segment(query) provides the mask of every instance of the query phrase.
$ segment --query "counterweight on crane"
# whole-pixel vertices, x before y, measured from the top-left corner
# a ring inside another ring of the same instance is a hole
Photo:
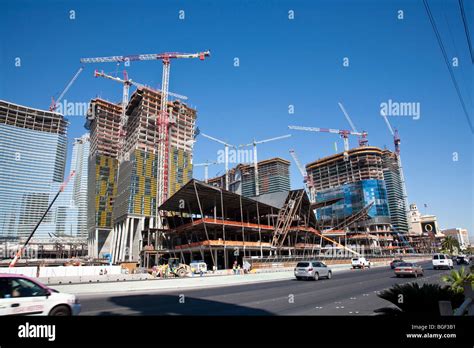
[[[171,59],[186,59],[197,58],[203,60],[210,55],[210,50],[194,53],[186,53],[170,52],[155,54],[148,54],[121,56],[116,56],[89,58],[83,58],[79,61],[83,63],[101,63],[138,61],[155,60],[161,60],[163,64],[162,79],[162,90],[160,114],[158,116],[156,124],[158,129],[157,160],[157,194],[156,215],[158,218],[158,207],[167,199],[168,191],[168,163],[169,155],[168,151],[169,133],[169,128],[172,123],[169,116],[167,108],[169,89],[169,85],[170,65]]]

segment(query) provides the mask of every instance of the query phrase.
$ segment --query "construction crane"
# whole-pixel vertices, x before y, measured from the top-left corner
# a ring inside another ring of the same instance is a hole
[[[296,155],[295,151],[292,148],[289,152],[293,159],[296,164],[297,167],[303,177],[304,183],[306,187],[310,200],[311,204],[315,202],[315,194],[314,183],[311,176],[309,176],[306,170],[301,163]]]
[[[126,106],[129,100],[129,92],[130,86],[134,85],[139,88],[145,87],[145,85],[136,82],[128,78],[127,70],[124,70],[124,79],[106,74],[102,71],[94,70],[94,77],[101,77],[106,78],[119,83],[123,84],[122,105],[122,115],[120,125],[120,141],[119,145],[120,149],[120,154],[119,158],[122,162],[124,158],[123,152],[126,132],[125,128],[127,123]],[[189,99],[185,96],[181,95],[170,92],[168,92],[169,95],[177,98],[184,99],[184,100]],[[160,89],[156,91],[161,92]]]
[[[84,68],[85,67],[81,66],[60,94],[56,100],[52,96],[51,100],[51,104],[49,110],[54,112],[57,108],[57,106],[65,95],[72,85],[76,80],[80,74],[84,69]]]
[[[259,197],[259,178],[258,167],[257,148],[257,144],[261,144],[269,142],[286,138],[291,137],[291,134],[281,136],[267,139],[258,141],[254,140],[252,143],[239,145],[239,149],[240,148],[242,147],[253,146],[253,156],[254,168],[255,174],[254,172],[255,188],[255,195]]]
[[[229,158],[228,160],[229,151],[229,147],[236,149],[236,146],[233,145],[221,140],[205,134],[203,133],[199,133],[203,136],[209,139],[224,145],[225,157],[225,189],[229,191],[229,185],[228,170],[228,166]]]
[[[70,180],[75,174],[75,171],[72,171],[68,177],[60,186],[60,188],[51,202],[30,234],[26,240],[22,247],[21,246],[13,259],[9,265],[10,268],[15,267],[16,264],[21,255],[36,231],[59,196],[61,192],[63,192],[65,188]]]
[[[352,120],[342,104],[342,103],[339,102],[338,104],[341,110],[342,111],[351,127],[352,131],[358,133],[358,131],[355,126]],[[368,141],[367,139],[368,133],[364,131],[363,131],[361,136],[359,139],[359,146],[366,146],[368,145]]]
[[[204,178],[205,183],[208,183],[208,167],[211,165],[217,164],[217,162],[204,162],[206,163],[201,163],[193,164],[193,167],[199,167],[204,166]]]
[[[199,58],[201,61],[210,56],[210,50],[194,53],[186,53],[170,52],[154,54],[147,54],[123,56],[117,56],[90,58],[83,58],[79,61],[83,63],[98,63],[140,61],[153,60],[161,60],[163,64],[162,77],[162,92],[160,113],[157,119],[158,134],[157,155],[157,193],[156,216],[158,217],[158,210],[162,203],[167,199],[168,191],[168,171],[169,149],[168,143],[169,141],[169,127],[172,125],[167,108],[169,89],[170,63],[172,59],[188,59]]]
[[[303,131],[322,132],[337,134],[339,134],[343,140],[344,144],[344,160],[348,161],[349,142],[348,137],[349,139],[349,135],[357,136],[361,137],[365,134],[363,133],[346,130],[344,130],[325,128],[310,127],[298,126],[288,126],[289,129],[299,130]]]

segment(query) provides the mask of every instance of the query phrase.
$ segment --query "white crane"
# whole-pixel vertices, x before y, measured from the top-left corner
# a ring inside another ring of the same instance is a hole
[[[310,201],[312,203],[316,202],[315,196],[314,183],[311,176],[309,176],[306,170],[301,163],[296,155],[295,151],[292,148],[289,152],[293,159],[296,164],[297,167],[303,177],[306,188],[309,195]]]
[[[340,108],[344,115],[345,115],[346,119],[350,125],[353,132],[358,133],[358,131],[349,115],[346,111],[343,105],[339,102],[338,104]],[[359,146],[367,146],[368,142],[367,138],[368,134],[367,132],[363,131],[361,136],[359,139]]]
[[[291,134],[281,136],[267,139],[258,141],[254,140],[252,143],[239,145],[239,148],[243,147],[252,146],[253,146],[253,156],[254,168],[255,174],[254,172],[255,188],[255,195],[259,197],[259,180],[258,165],[257,148],[257,144],[261,144],[269,142],[286,138],[291,137]]]
[[[205,163],[201,163],[193,164],[193,167],[199,167],[203,166],[204,168],[204,179],[205,183],[208,183],[208,167],[211,165],[217,164],[217,162],[203,162]]]
[[[237,147],[233,145],[221,140],[205,134],[203,133],[199,133],[203,136],[209,139],[224,145],[225,157],[225,189],[229,191],[229,183],[228,172],[229,150],[228,152],[229,148],[230,147],[235,149]]]
[[[382,117],[383,117],[388,128],[392,136],[393,136],[395,152],[397,158],[400,175],[400,179],[402,187],[403,200],[405,205],[405,212],[408,216],[409,211],[408,210],[408,199],[405,182],[400,153],[400,143],[401,141],[397,129],[394,130],[391,125],[387,117],[384,113],[382,113]]]
[[[322,132],[337,134],[338,134],[343,138],[344,146],[344,160],[348,160],[349,143],[348,139],[349,135],[359,136],[361,137],[365,134],[363,133],[346,130],[344,130],[325,128],[310,127],[298,126],[288,126],[289,129],[299,130],[303,131]]]
[[[52,99],[51,103],[50,110],[54,112],[57,108],[57,106],[65,95],[72,85],[76,80],[80,74],[84,69],[84,68],[85,67],[81,66],[70,81],[68,83],[55,101],[54,97],[50,98]]]

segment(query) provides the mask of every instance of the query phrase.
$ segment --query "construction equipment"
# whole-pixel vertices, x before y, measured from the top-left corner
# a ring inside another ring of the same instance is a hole
[[[169,258],[168,261],[168,268],[170,272],[176,276],[181,278],[184,277],[192,271],[190,266],[186,264],[182,263],[180,263],[178,258]]]
[[[352,131],[358,133],[358,131],[355,126],[352,120],[346,111],[343,105],[339,102],[338,104],[340,108],[345,116],[351,127]],[[359,139],[359,146],[366,146],[368,145],[368,141],[367,139],[368,133],[364,131],[363,130],[362,135]]]
[[[294,150],[289,150],[290,154],[295,162],[298,169],[303,177],[304,183],[309,196],[310,202],[314,204],[316,196],[315,194],[314,183],[311,176],[309,176],[306,170],[298,159]]]
[[[75,81],[83,70],[84,68],[85,67],[81,66],[60,94],[55,100],[53,96],[51,99],[51,104],[49,110],[54,112],[57,108],[57,106]]]
[[[288,197],[283,206],[279,211],[276,226],[273,235],[271,246],[276,249],[276,253],[278,254],[283,245],[291,226],[291,225],[295,218],[297,213],[300,209],[305,192],[304,190],[297,190],[295,191],[291,191]]]
[[[199,133],[203,136],[209,139],[224,145],[225,157],[225,189],[229,191],[229,180],[228,175],[229,167],[228,169],[229,155],[229,147],[236,149],[236,146],[230,144],[226,142],[216,138],[210,136],[203,133]]]
[[[253,157],[255,176],[254,174],[255,186],[255,196],[259,196],[259,178],[258,169],[257,148],[257,144],[261,144],[277,140],[286,138],[291,137],[291,134],[281,136],[267,139],[263,140],[257,141],[254,139],[252,143],[240,145],[239,146],[240,149],[242,147],[253,146]]]
[[[211,165],[217,164],[217,162],[207,162],[203,163],[193,164],[193,167],[197,167],[204,166],[204,179],[205,183],[208,183],[208,167]]]
[[[344,144],[344,160],[348,160],[349,143],[348,139],[349,135],[362,137],[365,136],[366,138],[367,133],[355,132],[347,130],[343,130],[326,128],[309,127],[299,126],[288,126],[289,129],[299,130],[303,131],[322,132],[337,134],[339,134],[343,140]]]
[[[50,203],[46,210],[43,214],[38,222],[23,245],[18,251],[13,259],[10,264],[9,267],[15,267],[16,263],[21,256],[21,255],[36,231],[39,227],[42,222],[59,196],[61,192],[63,192],[65,188],[70,180],[75,174],[75,171],[72,171],[68,177],[61,185],[59,190],[56,194],[52,201]]]
[[[101,77],[109,79],[123,84],[122,105],[122,116],[120,122],[120,135],[119,146],[120,150],[119,156],[119,160],[122,161],[124,160],[124,155],[123,150],[125,145],[126,127],[127,122],[126,107],[129,101],[129,92],[130,86],[135,85],[138,89],[146,86],[136,82],[128,78],[128,75],[126,70],[123,71],[124,79],[106,74],[102,71],[94,70],[94,77]],[[186,100],[188,97],[181,95],[170,92],[168,92],[169,95],[178,98]],[[160,89],[156,91],[161,92]]]
[[[170,52],[155,54],[147,54],[123,56],[98,57],[94,58],[83,58],[79,61],[83,63],[92,63],[123,62],[153,60],[161,60],[163,64],[162,79],[162,93],[160,113],[156,121],[158,129],[157,160],[157,193],[156,216],[159,216],[158,209],[167,198],[168,194],[168,183],[169,135],[169,127],[172,125],[167,108],[169,91],[169,85],[170,65],[171,59],[185,59],[198,58],[202,60],[211,55],[209,49],[208,51],[193,53],[186,53]],[[161,220],[157,219],[159,225]]]

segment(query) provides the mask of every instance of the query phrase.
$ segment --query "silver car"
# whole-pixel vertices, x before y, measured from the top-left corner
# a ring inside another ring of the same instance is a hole
[[[306,279],[312,279],[317,280],[321,277],[325,277],[330,280],[332,276],[332,271],[324,262],[318,261],[302,261],[298,262],[294,270],[294,273],[297,280]]]

